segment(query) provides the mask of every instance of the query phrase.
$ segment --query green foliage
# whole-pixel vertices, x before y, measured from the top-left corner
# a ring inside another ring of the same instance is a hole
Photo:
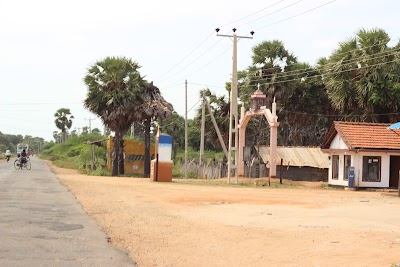
[[[61,130],[62,134],[62,141],[65,142],[67,130],[71,128],[72,124],[72,119],[74,118],[71,114],[70,109],[66,108],[59,108],[54,115],[56,119],[55,120],[56,127]]]
[[[385,122],[393,122],[397,121],[397,111],[400,104],[399,88],[400,80],[399,76],[400,66],[398,60],[400,56],[400,52],[398,47],[389,47],[390,36],[382,29],[373,29],[369,30],[361,29],[356,34],[356,36],[344,42],[340,43],[339,47],[321,67],[324,78],[324,82],[328,90],[328,94],[332,104],[339,114],[354,121]]]
[[[35,154],[37,154],[38,148],[42,146],[45,142],[44,138],[38,137],[33,137],[27,134],[24,138],[22,135],[18,135],[4,134],[0,132],[0,153],[4,153],[6,149],[10,149],[11,153],[15,153],[16,151],[16,147],[18,143],[23,143],[28,144],[30,148],[34,151]]]
[[[90,145],[85,143],[88,141],[95,141],[99,139],[99,136],[95,135],[85,134],[87,135],[76,136],[69,139],[65,143],[61,144],[57,144],[51,143],[43,147],[43,152],[41,155],[42,158],[50,160],[54,162],[57,166],[62,167],[76,169],[82,169],[82,166],[85,165],[89,166],[91,163],[91,154]],[[105,165],[106,161],[106,149],[103,147],[96,147],[95,152],[95,165],[98,166]]]

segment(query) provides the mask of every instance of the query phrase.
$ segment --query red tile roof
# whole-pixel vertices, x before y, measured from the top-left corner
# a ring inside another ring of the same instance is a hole
[[[322,149],[329,149],[330,145],[337,133],[338,133],[349,148],[350,149],[393,149],[400,150],[400,130],[392,130],[386,129],[392,124],[382,123],[375,123],[353,122],[347,122],[335,121],[325,138],[321,146]]]

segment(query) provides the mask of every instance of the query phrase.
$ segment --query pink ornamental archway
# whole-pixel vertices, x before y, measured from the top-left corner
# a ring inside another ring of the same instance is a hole
[[[247,125],[250,120],[252,116],[260,115],[265,117],[269,123],[270,129],[270,161],[269,163],[270,167],[269,171],[272,178],[276,176],[276,167],[278,159],[277,150],[277,129],[279,125],[278,118],[276,114],[276,105],[275,98],[272,104],[272,112],[264,106],[266,97],[258,88],[255,93],[251,97],[252,107],[249,111],[245,112],[244,107],[241,108],[241,116],[240,121],[238,126],[239,130],[239,149],[238,172],[238,176],[243,176],[244,172],[243,149],[245,145],[246,129]]]

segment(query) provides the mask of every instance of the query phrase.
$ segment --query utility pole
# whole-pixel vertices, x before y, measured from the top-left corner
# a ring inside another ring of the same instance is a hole
[[[189,178],[187,176],[187,175],[188,169],[187,171],[188,153],[188,125],[187,118],[188,120],[187,107],[187,80],[185,80],[185,179]]]
[[[236,32],[236,28],[233,29],[233,35],[226,35],[218,34],[220,29],[216,28],[217,36],[226,37],[232,38],[233,42],[233,51],[232,76],[230,98],[231,101],[230,106],[230,112],[229,135],[229,139],[228,160],[227,158],[228,166],[228,184],[230,184],[231,174],[231,170],[234,169],[235,173],[235,183],[238,184],[238,161],[239,157],[238,140],[238,107],[237,100],[238,96],[237,87],[237,43],[238,39],[252,39],[254,34],[254,30],[250,32],[251,36],[237,36],[235,32]],[[232,162],[231,155],[233,150],[235,153],[234,159],[235,158],[234,164],[232,167]],[[232,138],[234,134],[234,145],[232,145]]]
[[[131,126],[131,137],[134,137],[134,121]]]
[[[201,130],[200,148],[200,155],[199,159],[200,167],[202,163],[204,158],[204,144],[205,126],[205,92],[203,89],[203,91],[202,98],[203,96],[202,103],[202,113]]]
[[[86,118],[84,119],[89,121],[89,133],[91,134],[92,133],[91,128],[91,121],[95,119],[90,117],[87,119]]]

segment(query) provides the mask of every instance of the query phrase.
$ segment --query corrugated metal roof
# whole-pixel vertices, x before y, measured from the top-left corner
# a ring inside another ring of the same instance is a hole
[[[278,165],[280,164],[280,160],[283,159],[283,164],[285,165],[302,167],[304,166],[320,168],[329,168],[329,163],[328,154],[322,152],[320,147],[296,147],[278,147],[277,150],[278,155],[278,159],[276,159]],[[259,153],[262,158],[265,162],[270,162],[270,146],[259,146]]]

